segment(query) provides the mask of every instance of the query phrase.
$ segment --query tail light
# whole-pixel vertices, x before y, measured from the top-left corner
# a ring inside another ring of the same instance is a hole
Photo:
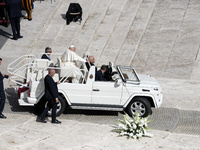
[[[29,88],[28,95],[30,97],[31,90]]]
[[[18,98],[20,99],[21,92],[22,93],[26,91],[30,89],[26,87],[20,87],[18,90]]]

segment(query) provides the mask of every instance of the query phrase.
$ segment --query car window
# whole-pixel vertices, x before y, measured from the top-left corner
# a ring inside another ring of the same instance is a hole
[[[122,75],[123,79],[127,80],[136,81],[134,82],[139,82],[139,80],[135,72],[132,68],[128,67],[119,67],[120,70]]]

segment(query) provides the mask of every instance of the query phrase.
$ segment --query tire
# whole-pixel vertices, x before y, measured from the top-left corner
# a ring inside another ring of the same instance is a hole
[[[60,116],[65,110],[66,108],[66,102],[59,94],[58,101],[59,99],[59,103],[57,105],[56,116]],[[51,116],[52,114],[52,109],[48,111],[48,116]],[[47,106],[47,103],[46,104]]]
[[[134,116],[136,113],[137,111],[141,117],[146,117],[152,113],[151,106],[149,102],[146,98],[141,97],[137,97],[135,98],[131,101],[127,107],[127,112],[130,116]]]

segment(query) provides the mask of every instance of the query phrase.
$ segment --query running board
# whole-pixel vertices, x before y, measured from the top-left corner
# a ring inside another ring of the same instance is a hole
[[[113,111],[122,111],[125,109],[122,107],[114,107],[116,108],[110,107],[104,107],[90,106],[68,106],[72,109],[77,109],[92,110],[98,110]]]

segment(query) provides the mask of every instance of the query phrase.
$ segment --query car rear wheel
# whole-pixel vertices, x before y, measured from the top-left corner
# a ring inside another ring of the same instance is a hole
[[[60,115],[65,111],[66,107],[66,101],[60,96],[57,98],[59,99],[59,103],[57,105],[56,116],[59,116]],[[52,114],[52,110],[51,108],[48,112],[48,116],[51,116]],[[46,105],[47,105],[47,104],[46,103]]]
[[[129,104],[127,108],[127,113],[131,116],[136,115],[137,111],[141,117],[146,117],[150,114],[152,113],[151,106],[149,102],[146,98],[138,97],[137,97],[133,99]]]

